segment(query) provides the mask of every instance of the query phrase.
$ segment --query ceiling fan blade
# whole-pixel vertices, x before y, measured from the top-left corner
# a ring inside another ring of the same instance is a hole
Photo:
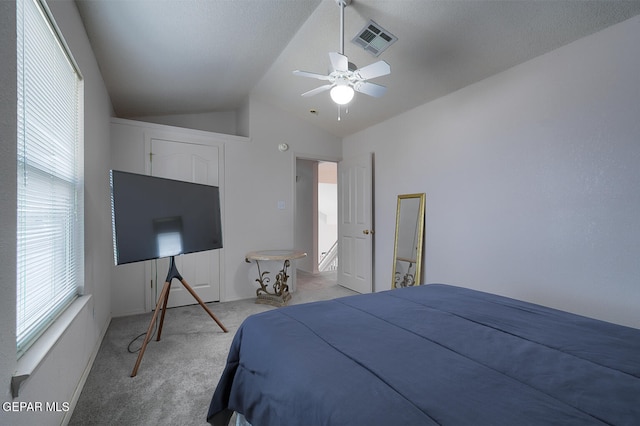
[[[333,69],[335,71],[345,72],[348,71],[348,58],[345,56],[337,52],[329,52],[330,61]]]
[[[382,60],[377,62],[356,70],[354,74],[358,79],[362,80],[366,80],[390,74],[390,65]]]
[[[321,80],[328,80],[330,76],[310,72],[298,70],[296,70],[292,73],[298,76],[307,77],[313,78]]]
[[[355,91],[369,95],[375,97],[379,97],[383,96],[386,92],[387,88],[383,86],[377,84],[364,81],[360,81],[355,83],[353,87]]]
[[[305,97],[314,95],[322,92],[328,90],[333,87],[333,84],[327,84],[311,90],[302,94],[301,96],[305,96]]]

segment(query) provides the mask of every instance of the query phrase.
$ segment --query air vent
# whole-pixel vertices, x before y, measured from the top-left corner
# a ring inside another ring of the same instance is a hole
[[[377,57],[392,44],[397,40],[397,38],[372,20],[370,20],[365,26],[352,40],[352,42],[360,46],[373,55]]]

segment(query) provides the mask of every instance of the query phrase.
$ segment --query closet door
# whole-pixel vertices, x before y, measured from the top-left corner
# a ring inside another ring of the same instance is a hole
[[[154,176],[216,186],[221,186],[222,167],[222,147],[190,143],[183,141],[169,140],[150,137],[145,145],[147,164],[147,174]],[[221,267],[221,249],[175,256],[176,265],[181,275],[205,302],[220,301],[220,286],[222,274]],[[152,283],[152,289],[148,303],[154,307],[167,275],[169,268],[169,258],[153,260],[147,270],[150,275],[147,281]],[[197,302],[178,280],[174,279],[171,287],[168,307],[189,305]],[[224,207],[222,203],[222,187],[221,190],[221,212]],[[172,202],[169,198],[167,202]]]

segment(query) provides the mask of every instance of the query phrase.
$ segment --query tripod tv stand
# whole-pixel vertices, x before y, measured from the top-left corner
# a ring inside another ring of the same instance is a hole
[[[172,280],[175,278],[179,280],[185,288],[195,299],[225,333],[228,331],[211,310],[207,307],[203,301],[180,274],[177,269],[174,256],[170,256],[170,262],[169,271],[163,287],[157,302],[156,307],[148,328],[146,335],[135,365],[130,377],[135,377],[148,343],[152,336],[153,332],[153,327],[157,317],[159,310],[162,310],[156,341],[160,340],[171,284]]]

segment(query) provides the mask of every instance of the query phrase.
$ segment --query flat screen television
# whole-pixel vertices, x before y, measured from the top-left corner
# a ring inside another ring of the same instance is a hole
[[[110,170],[110,177],[113,238],[114,242],[114,256],[116,265],[222,248],[222,237],[219,188],[215,186],[193,183],[114,170]]]

